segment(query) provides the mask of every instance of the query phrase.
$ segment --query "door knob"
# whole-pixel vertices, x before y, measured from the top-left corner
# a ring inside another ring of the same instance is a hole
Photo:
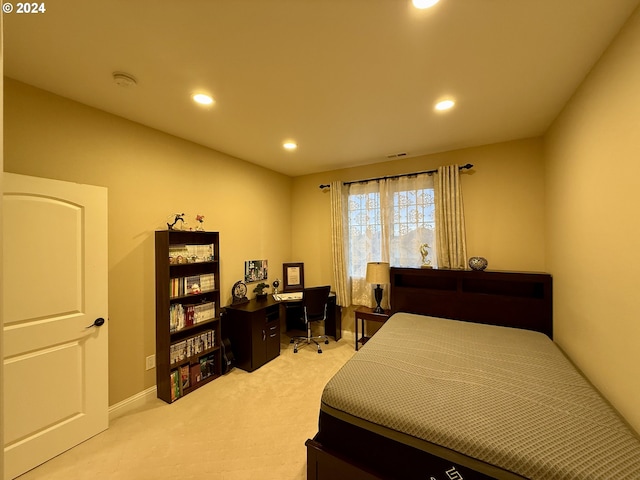
[[[100,318],[97,318],[92,324],[85,328],[98,327],[102,326],[105,322],[104,318]]]

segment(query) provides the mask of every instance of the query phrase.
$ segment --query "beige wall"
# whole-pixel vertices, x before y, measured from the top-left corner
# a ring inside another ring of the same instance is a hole
[[[4,95],[3,84],[4,86],[3,65],[3,49],[4,45],[3,38],[3,16],[0,16],[0,112],[3,112]],[[0,424],[4,425],[4,362],[0,362]],[[4,156],[4,114],[0,119],[0,172],[3,172]],[[4,448],[0,450],[0,479],[4,478]],[[4,359],[4,347],[3,328],[0,328],[0,359]],[[0,272],[3,271],[3,242],[2,235],[0,235]],[[3,305],[3,278],[0,274],[0,305]],[[2,225],[3,219],[3,202],[0,202],[0,225]],[[4,429],[0,429],[0,445],[4,445]],[[0,325],[4,325],[3,311],[0,307]],[[0,176],[0,194],[3,194],[3,183],[2,176]]]
[[[333,281],[331,268],[330,219],[330,196],[328,191],[322,191],[318,186],[336,180],[347,181],[433,169],[441,165],[473,163],[474,168],[462,175],[463,192],[467,230],[468,254],[486,257],[492,270],[545,271],[544,240],[544,164],[541,139],[523,140],[455,151],[293,178],[292,217],[293,256],[305,263],[305,280],[310,284],[329,283]]]
[[[544,163],[541,138],[522,140],[358,167],[293,178],[292,221],[293,257],[305,263],[305,283],[309,285],[332,284],[330,225],[330,196],[328,190],[322,191],[318,186],[333,181],[348,181],[434,169],[441,165],[473,163],[474,168],[462,175],[463,192],[467,230],[468,256],[483,256],[488,259],[489,269],[519,271],[545,271],[544,236]],[[343,309],[342,330],[354,331],[353,308]],[[375,325],[369,325],[370,333],[377,329]]]
[[[222,297],[229,304],[231,285],[243,277],[244,260],[267,259],[271,268],[270,280],[281,276],[281,263],[290,260],[291,243],[290,228],[290,178],[197,145],[9,79],[5,79],[4,129],[5,149],[4,171],[108,187],[109,201],[109,332],[110,406],[155,385],[155,370],[145,371],[145,357],[155,352],[154,229],[166,229],[166,216],[178,212],[205,215],[205,229],[220,232]]]
[[[592,381],[636,429],[640,432],[640,298],[639,290],[640,264],[638,257],[640,240],[640,94],[640,9],[632,17],[555,123],[546,138],[548,263],[554,276],[554,313],[556,340]]]

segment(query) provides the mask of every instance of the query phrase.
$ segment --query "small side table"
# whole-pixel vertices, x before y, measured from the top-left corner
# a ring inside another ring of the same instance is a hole
[[[359,343],[363,345],[371,338],[365,336],[365,321],[373,321],[383,323],[390,317],[390,311],[386,310],[382,313],[373,313],[374,308],[364,307],[358,307],[355,311],[355,350],[357,351],[359,347]],[[358,325],[360,321],[361,323],[362,338],[358,338],[358,334],[359,330]]]

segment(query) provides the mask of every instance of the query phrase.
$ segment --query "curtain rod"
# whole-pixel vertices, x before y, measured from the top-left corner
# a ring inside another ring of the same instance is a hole
[[[383,180],[400,178],[402,177],[413,176],[421,174],[433,174],[438,172],[437,168],[432,170],[411,173],[380,177],[360,180],[355,181],[343,182],[343,185],[348,185],[358,183],[367,183],[367,182]],[[472,168],[473,164],[467,164],[459,167],[459,170],[468,169]],[[330,188],[329,183],[324,185],[319,185],[319,188],[323,189],[326,188]]]

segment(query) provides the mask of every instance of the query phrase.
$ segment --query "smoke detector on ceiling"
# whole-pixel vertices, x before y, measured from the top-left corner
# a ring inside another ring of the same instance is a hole
[[[121,87],[131,87],[136,85],[137,81],[132,75],[122,72],[113,72],[113,79],[115,84]]]

